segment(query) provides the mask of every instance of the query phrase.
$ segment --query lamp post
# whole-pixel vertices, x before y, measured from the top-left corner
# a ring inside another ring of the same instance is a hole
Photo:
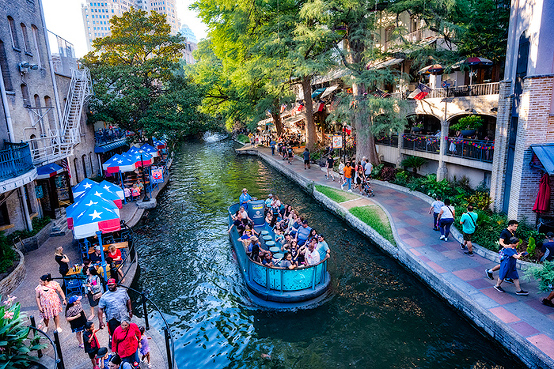
[[[146,189],[145,170],[143,158],[143,150],[140,150],[141,159],[142,173],[144,189],[144,195],[143,202],[149,202],[150,200],[150,198],[148,196]]]
[[[101,250],[101,264],[103,269],[103,273],[104,281],[107,282],[107,264],[105,258],[102,240],[102,230],[101,232],[100,230],[96,232],[98,238],[100,250]]]

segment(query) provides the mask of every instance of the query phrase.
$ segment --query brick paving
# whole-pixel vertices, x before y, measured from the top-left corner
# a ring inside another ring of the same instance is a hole
[[[390,213],[392,226],[396,231],[395,237],[399,245],[434,271],[435,277],[451,286],[472,304],[475,304],[498,321],[498,325],[506,332],[517,337],[519,342],[527,341],[547,357],[542,357],[543,363],[538,367],[550,367],[554,362],[554,308],[543,306],[541,300],[548,294],[538,290],[536,281],[525,278],[525,272],[519,271],[522,288],[529,291],[529,296],[517,296],[513,285],[502,283],[506,293],[500,293],[493,288],[498,274],[495,272],[495,280],[486,279],[484,270],[495,265],[494,262],[476,254],[473,258],[465,255],[460,247],[460,243],[451,235],[448,242],[439,240],[440,234],[432,229],[433,218],[428,213],[429,203],[413,195],[382,185],[371,183],[376,195],[369,200],[378,204]],[[336,188],[340,190],[339,182],[325,180],[325,173],[316,164],[310,169],[304,171],[301,159],[296,158],[291,166],[287,164],[286,168],[314,183]],[[259,154],[268,162],[276,166],[284,166],[280,160],[273,160],[269,149],[259,148]],[[493,333],[498,327],[491,327]]]

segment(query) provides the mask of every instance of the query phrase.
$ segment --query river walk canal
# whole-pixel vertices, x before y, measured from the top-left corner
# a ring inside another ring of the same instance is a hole
[[[141,266],[140,288],[147,289],[166,314],[176,338],[176,355],[179,368],[520,368],[522,363],[493,340],[484,335],[395,261],[384,254],[366,238],[327,211],[293,183],[254,157],[235,156],[233,141],[226,140],[214,143],[186,142],[177,151],[172,169],[172,180],[163,194],[158,197],[158,205],[137,229],[137,241]],[[242,187],[247,187],[252,195],[264,199],[268,193],[278,194],[281,200],[297,209],[317,231],[325,235],[332,251],[329,269],[332,279],[332,286],[325,302],[315,309],[290,312],[278,312],[259,309],[249,301],[246,287],[233,256],[227,232],[227,207],[237,201]]]

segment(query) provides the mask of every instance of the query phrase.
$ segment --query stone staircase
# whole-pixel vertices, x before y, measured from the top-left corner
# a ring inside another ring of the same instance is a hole
[[[65,208],[60,208],[60,211],[57,218],[53,220],[54,224],[51,231],[50,236],[51,237],[63,236],[70,230],[68,230],[66,213]]]

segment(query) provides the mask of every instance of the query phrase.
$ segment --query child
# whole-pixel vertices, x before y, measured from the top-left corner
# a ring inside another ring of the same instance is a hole
[[[124,190],[124,196],[127,202],[131,201],[131,191],[129,187],[125,187]]]
[[[139,329],[141,333],[140,350],[140,352],[142,356],[141,358],[141,362],[146,362],[149,369],[150,367],[151,369],[150,354],[148,342],[149,336],[148,338],[145,334],[145,327],[140,325]],[[145,361],[145,357],[147,360]]]
[[[502,289],[501,284],[504,279],[508,277],[512,279],[516,288],[516,295],[528,295],[528,291],[525,291],[521,289],[519,281],[519,277],[516,268],[516,259],[518,259],[524,254],[520,253],[517,253],[517,245],[520,240],[516,237],[511,237],[509,247],[504,248],[501,252],[501,262],[498,280],[497,284],[493,287],[500,292],[506,292]]]
[[[275,233],[275,243],[278,244],[282,245],[284,242],[284,237],[283,233],[281,229],[277,227],[274,231]]]
[[[85,330],[83,334],[84,348],[85,352],[88,353],[89,357],[90,358],[94,368],[97,368],[96,356],[100,348],[98,338],[97,340],[96,334],[100,329],[95,329],[93,321],[88,321],[85,325]]]
[[[98,364],[98,368],[101,369],[109,369],[109,356],[108,349],[105,347],[101,347],[98,351],[96,355],[96,359]]]

